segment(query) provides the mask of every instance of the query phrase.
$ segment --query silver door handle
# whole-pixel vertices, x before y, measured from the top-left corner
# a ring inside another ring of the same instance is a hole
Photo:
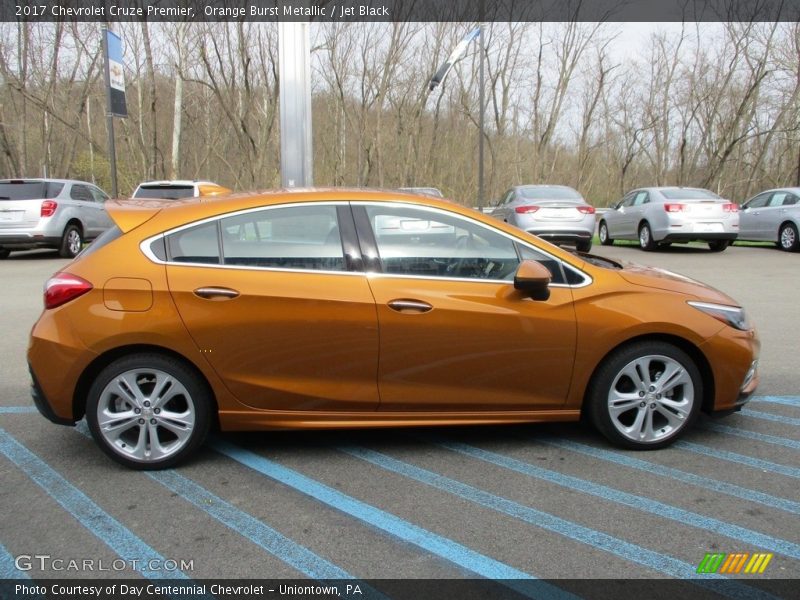
[[[413,312],[424,313],[432,310],[433,306],[425,302],[407,299],[399,299],[390,301],[387,303],[390,308],[398,312]]]
[[[228,288],[218,287],[202,287],[194,290],[194,294],[199,297],[205,299],[232,299],[237,297],[240,295],[238,291]]]

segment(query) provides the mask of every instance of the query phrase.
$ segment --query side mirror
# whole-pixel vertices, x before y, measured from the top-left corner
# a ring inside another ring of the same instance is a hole
[[[524,260],[520,264],[515,274],[514,281],[514,288],[530,296],[533,300],[544,301],[550,298],[549,284],[551,280],[551,273],[544,265],[537,261],[531,260]]]

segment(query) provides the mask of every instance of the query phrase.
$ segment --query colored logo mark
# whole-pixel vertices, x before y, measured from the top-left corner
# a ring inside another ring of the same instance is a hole
[[[706,553],[704,558],[700,563],[697,569],[697,573],[740,574],[738,573],[753,574],[759,574],[763,573],[773,557],[773,553],[733,553],[729,554],[723,553]]]

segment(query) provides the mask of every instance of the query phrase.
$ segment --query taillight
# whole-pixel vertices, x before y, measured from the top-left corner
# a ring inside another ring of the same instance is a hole
[[[739,212],[739,208],[738,204],[734,203],[727,203],[723,205],[723,211],[726,212]]]
[[[587,206],[582,205],[577,207],[577,208],[580,213],[587,214],[595,214],[595,209],[593,206],[585,205]]]
[[[665,203],[664,208],[666,212],[673,213],[682,212],[688,210],[688,208],[686,205],[678,203]]]
[[[80,277],[67,273],[58,273],[46,282],[44,292],[44,304],[46,309],[52,309],[57,307],[77,298],[94,288],[92,284]]]
[[[519,214],[527,214],[534,213],[539,210],[540,206],[519,206],[515,208],[515,212]]]
[[[57,208],[57,202],[50,200],[44,200],[41,205],[40,213],[41,217],[47,217],[52,216],[55,212]]]

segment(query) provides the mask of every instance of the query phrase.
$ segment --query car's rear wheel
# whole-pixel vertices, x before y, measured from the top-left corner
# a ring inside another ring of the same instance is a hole
[[[657,249],[657,245],[653,238],[649,223],[643,222],[639,228],[639,243],[641,250],[650,251]]]
[[[635,343],[618,349],[604,361],[593,378],[587,399],[589,416],[597,429],[614,444],[622,447],[639,450],[657,449],[669,445],[681,436],[696,418],[702,401],[702,378],[696,365],[689,355],[679,348],[668,343],[654,341]]]
[[[0,248],[0,259],[4,259],[8,258],[10,254],[10,250],[5,248]]]
[[[576,250],[580,252],[590,252],[592,245],[592,240],[586,241],[576,241]]]
[[[601,221],[599,225],[598,232],[598,236],[602,246],[603,245],[608,246],[613,245],[613,239],[610,238],[607,225],[604,221]]]
[[[74,224],[69,224],[65,229],[63,233],[59,249],[60,256],[64,258],[74,258],[81,251],[83,244],[83,236],[79,227]]]
[[[800,241],[798,238],[798,229],[791,223],[786,223],[781,226],[779,233],[778,244],[782,250],[791,252],[796,251],[800,248]]]
[[[722,252],[731,245],[731,240],[714,240],[708,242],[709,248],[712,252]]]
[[[93,437],[103,451],[116,461],[130,468],[145,470],[168,468],[183,460],[195,451],[204,441],[211,421],[211,396],[206,386],[190,368],[176,359],[156,354],[136,354],[117,360],[104,368],[91,387],[87,399],[86,414],[89,427]]]

